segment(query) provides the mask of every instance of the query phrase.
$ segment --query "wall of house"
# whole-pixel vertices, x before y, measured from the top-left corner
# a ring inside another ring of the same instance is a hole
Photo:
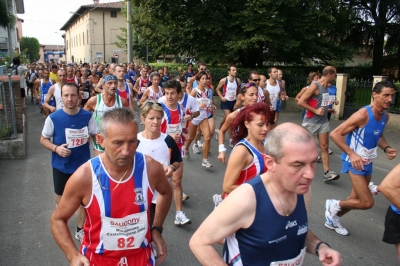
[[[95,9],[83,14],[70,26],[66,32],[66,58],[67,62],[111,62],[114,52],[119,53],[118,62],[127,62],[127,54],[114,44],[118,41],[117,35],[122,34],[121,27],[126,27],[126,19],[119,10],[117,13],[117,17],[111,17],[111,9]]]

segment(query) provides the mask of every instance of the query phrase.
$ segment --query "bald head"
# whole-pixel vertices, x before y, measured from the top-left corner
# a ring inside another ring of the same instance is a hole
[[[333,75],[336,74],[336,68],[332,66],[327,66],[323,69],[322,74],[322,76],[327,76],[329,74]]]
[[[309,143],[316,146],[313,136],[307,130],[300,126],[296,124],[292,123],[283,123],[278,126],[274,129],[268,133],[264,143],[265,153],[266,154],[274,158],[277,162],[285,155],[284,152],[286,145],[293,146],[300,143],[303,144]]]

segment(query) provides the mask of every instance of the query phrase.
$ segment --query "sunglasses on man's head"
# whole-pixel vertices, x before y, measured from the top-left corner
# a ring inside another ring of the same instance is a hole
[[[150,107],[154,105],[155,104],[161,107],[162,107],[161,103],[148,101],[144,104],[147,106],[151,106]]]

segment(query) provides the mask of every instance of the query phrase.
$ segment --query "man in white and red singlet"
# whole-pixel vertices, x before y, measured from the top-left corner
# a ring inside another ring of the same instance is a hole
[[[162,165],[150,157],[136,151],[138,127],[134,114],[129,108],[117,108],[103,114],[101,125],[99,141],[105,152],[82,165],[71,177],[65,188],[64,194],[51,219],[51,227],[54,238],[65,254],[71,265],[128,265],[132,266],[155,265],[155,260],[151,242],[158,246],[158,262],[161,263],[165,258],[167,254],[166,244],[162,237],[162,226],[171,204],[172,192]],[[84,206],[87,217],[84,228],[84,237],[79,252],[72,241],[67,222],[80,205]],[[153,226],[150,227],[150,207],[154,190],[159,192]]]
[[[154,72],[150,74],[151,87],[150,85],[144,92],[142,96],[140,102],[140,106],[148,100],[157,101],[164,95],[164,92],[161,86],[159,86],[160,80],[161,82],[161,76],[156,72]]]
[[[68,83],[74,83],[81,87],[81,85],[80,78],[74,75],[74,70],[72,66],[68,66],[66,69],[66,75],[65,82]]]
[[[140,107],[140,100],[150,81],[148,76],[149,66],[147,65],[145,65],[142,69],[140,73],[141,75],[136,81],[134,86],[133,89],[137,94],[138,96],[138,104]]]
[[[125,71],[123,66],[121,65],[117,65],[114,72],[116,77],[118,81],[116,93],[118,95],[122,98],[126,99],[130,109],[134,110],[133,102],[132,89],[133,86],[129,83],[125,82]]]
[[[185,116],[182,109],[180,104],[178,103],[179,97],[182,93],[182,88],[180,82],[175,80],[170,80],[165,83],[165,96],[160,102],[164,111],[164,116],[163,120],[161,124],[161,132],[165,133],[169,135],[174,139],[178,146],[179,150],[181,150],[184,143],[184,140],[182,136],[183,130],[182,124]],[[176,209],[175,224],[180,225],[191,224],[190,220],[182,210],[182,198],[183,192],[182,188],[183,166],[183,160],[181,163],[181,167],[175,171],[172,176],[172,182],[174,189],[174,200]],[[194,116],[190,115],[190,119]]]

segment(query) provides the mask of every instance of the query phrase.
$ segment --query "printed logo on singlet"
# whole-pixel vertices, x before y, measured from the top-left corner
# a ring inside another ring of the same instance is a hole
[[[143,205],[145,203],[145,199],[143,195],[143,189],[141,188],[135,188],[134,190],[136,194],[135,199],[135,200],[134,204],[139,205]]]
[[[375,134],[373,135],[379,135],[380,131],[381,130],[377,129],[376,130],[375,129],[373,133]]]
[[[297,221],[296,220],[291,222],[289,220],[285,228],[286,229],[296,226],[297,226]]]
[[[307,223],[304,225],[300,225],[298,228],[298,230],[297,235],[301,235],[307,233],[308,231],[308,227]]]
[[[286,239],[287,239],[287,235],[285,235],[277,239],[269,241],[269,244],[276,243],[278,243]]]

